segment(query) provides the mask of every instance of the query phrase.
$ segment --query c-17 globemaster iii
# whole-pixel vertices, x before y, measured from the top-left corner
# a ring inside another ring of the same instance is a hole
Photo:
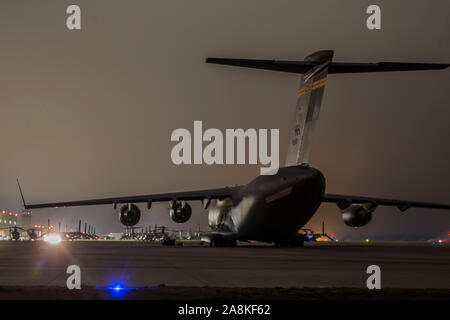
[[[126,226],[134,226],[140,221],[141,212],[136,203],[146,203],[149,210],[153,202],[164,201],[169,202],[169,216],[177,223],[187,222],[193,212],[187,201],[200,200],[205,209],[209,209],[209,224],[212,231],[206,239],[212,246],[235,246],[237,240],[255,240],[267,242],[274,242],[276,246],[303,246],[303,238],[297,231],[308,222],[323,202],[335,202],[341,211],[344,222],[351,227],[361,227],[370,222],[373,213],[377,206],[396,206],[399,210],[404,211],[412,207],[436,209],[450,209],[450,205],[404,200],[399,200],[349,195],[327,194],[324,175],[319,170],[308,165],[308,158],[313,130],[318,119],[321,103],[328,74],[341,73],[379,72],[445,69],[449,64],[409,63],[383,62],[375,63],[356,63],[332,62],[333,51],[325,50],[313,53],[301,61],[256,60],[246,59],[208,58],[207,63],[220,64],[302,74],[295,111],[295,122],[291,131],[286,163],[275,175],[260,175],[246,185],[214,189],[98,199],[37,204],[28,204],[23,200],[25,209],[112,204],[115,210],[119,204],[119,221]]]

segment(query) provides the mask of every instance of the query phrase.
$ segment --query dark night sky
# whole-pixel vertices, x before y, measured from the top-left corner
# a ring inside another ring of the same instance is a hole
[[[0,207],[20,208],[15,178],[19,176],[28,202],[58,201],[199,189],[246,183],[259,174],[259,165],[211,166],[176,166],[170,162],[170,133],[177,128],[192,128],[194,120],[202,120],[205,128],[280,128],[280,157],[283,164],[299,80],[296,75],[209,65],[203,62],[207,56],[299,60],[319,49],[334,49],[334,61],[359,62],[395,61],[449,63],[449,1],[377,1],[382,10],[382,30],[370,32],[365,25],[365,10],[373,1],[207,1],[27,1],[1,1],[0,8],[0,147]],[[316,128],[310,162],[327,176],[327,192],[450,203],[450,151],[448,145],[450,134],[450,72],[445,70],[403,73],[332,75],[328,77],[319,123]],[[329,231],[342,239],[376,238],[385,239],[425,239],[446,235],[450,227],[450,212],[414,208],[403,215],[393,208],[379,208],[368,226],[357,230],[345,227],[336,206],[329,204],[322,206],[308,226],[318,230],[323,219],[327,221]],[[43,224],[49,216],[53,223],[74,224],[80,218],[94,224],[100,232],[122,230],[111,206],[35,210],[34,222]],[[142,225],[158,223],[172,226],[165,204],[154,204],[150,214],[145,213]],[[68,31],[65,25],[66,7],[75,2],[82,11],[82,31]],[[187,227],[207,226],[207,214],[195,203],[196,213]]]

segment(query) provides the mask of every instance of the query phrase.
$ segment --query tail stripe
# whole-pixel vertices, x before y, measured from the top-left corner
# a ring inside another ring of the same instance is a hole
[[[319,88],[324,86],[326,81],[326,77],[325,77],[305,87],[298,91],[298,97],[299,97],[311,91]]]

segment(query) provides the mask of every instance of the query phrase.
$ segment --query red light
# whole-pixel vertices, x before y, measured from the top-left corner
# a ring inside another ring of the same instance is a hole
[[[2,214],[6,214],[6,211],[4,210],[3,209]]]
[[[333,238],[335,237],[334,234],[331,234],[330,237]]]
[[[15,217],[18,217],[18,215],[19,214],[15,213]]]
[[[9,212],[10,217],[12,214],[12,212]]]

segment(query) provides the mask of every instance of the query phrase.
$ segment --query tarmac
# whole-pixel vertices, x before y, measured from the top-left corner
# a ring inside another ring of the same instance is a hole
[[[119,282],[126,286],[205,287],[244,288],[328,288],[333,287],[366,288],[367,274],[367,266],[378,265],[381,270],[381,288],[450,288],[450,248],[449,244],[435,245],[424,243],[324,243],[308,244],[303,248],[275,248],[271,246],[255,245],[246,245],[233,248],[211,248],[193,243],[188,243],[184,246],[169,247],[148,243],[125,241],[90,241],[64,242],[54,245],[40,241],[0,241],[0,286],[39,286],[66,287],[66,281],[69,276],[66,272],[68,265],[79,265],[81,272],[81,286],[108,286]]]

